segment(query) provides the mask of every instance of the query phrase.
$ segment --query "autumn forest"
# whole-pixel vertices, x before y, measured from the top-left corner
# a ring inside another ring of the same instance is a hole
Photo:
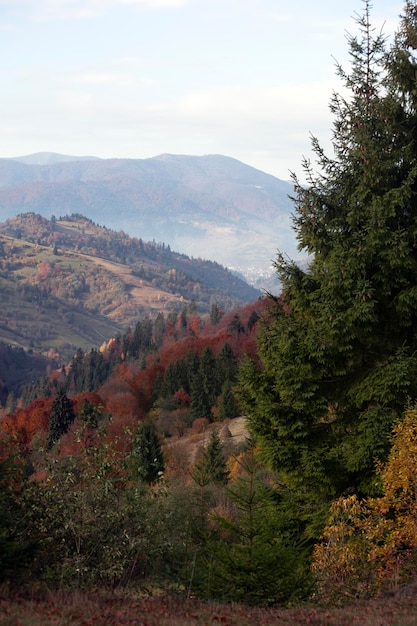
[[[332,156],[326,154],[317,138],[311,138],[317,164],[303,160],[304,184],[294,175],[294,227],[300,245],[311,261],[303,268],[279,252],[274,265],[282,289],[278,295],[253,292],[223,268],[175,255],[166,246],[148,245],[153,259],[135,256],[145,245],[122,234],[110,235],[79,216],[68,216],[52,225],[35,214],[19,215],[4,226],[2,279],[9,302],[15,303],[12,286],[19,285],[36,316],[43,316],[51,303],[73,334],[71,341],[57,342],[57,328],[45,326],[49,347],[36,338],[26,346],[30,314],[19,328],[22,346],[3,343],[0,353],[6,366],[1,388],[0,491],[0,574],[5,590],[29,589],[33,599],[52,592],[106,593],[110,604],[125,595],[107,622],[92,611],[89,623],[129,623],[128,602],[154,602],[164,612],[148,624],[209,623],[215,620],[240,626],[251,623],[328,624],[412,624],[416,614],[417,518],[417,109],[416,87],[417,3],[406,1],[393,42],[373,30],[371,4],[366,0],[355,20],[356,34],[347,36],[351,62],[349,71],[337,65],[336,72],[348,96],[335,93],[329,105],[334,117]],[[23,225],[36,224],[52,238],[29,241]],[[88,345],[92,327],[86,319],[100,322],[100,334],[115,330]],[[138,310],[137,294],[147,288],[147,309]],[[381,615],[387,598],[403,598],[402,602]],[[182,622],[166,608],[182,601]],[[75,326],[84,333],[85,345],[73,345]],[[65,239],[70,231],[79,237],[78,250]],[[16,259],[22,240],[27,244],[25,261]],[[0,328],[6,334],[14,324],[11,314]],[[76,274],[82,263],[77,253],[85,254],[86,274]],[[72,312],[62,304],[73,299]],[[12,372],[22,372],[17,385]]]

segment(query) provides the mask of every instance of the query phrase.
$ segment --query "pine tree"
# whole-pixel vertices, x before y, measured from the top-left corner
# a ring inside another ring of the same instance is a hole
[[[196,464],[193,475],[195,482],[206,484],[213,482],[219,484],[227,484],[228,480],[228,472],[224,455],[223,448],[217,429],[213,429],[211,433],[210,438],[201,458]]]
[[[63,388],[60,388],[57,392],[56,397],[52,403],[48,434],[48,447],[52,447],[54,443],[58,441],[62,435],[66,433],[75,418],[73,403],[66,394]]]
[[[231,419],[236,417],[236,406],[231,383],[228,378],[223,384],[219,404],[219,419],[222,421],[226,419]]]
[[[206,346],[203,351],[201,356],[199,368],[202,378],[202,383],[204,392],[209,402],[214,405],[219,388],[219,379],[216,359],[212,349],[210,346]]]
[[[237,370],[236,360],[232,349],[229,343],[227,341],[223,346],[219,354],[217,359],[218,371],[218,377],[222,385],[226,381],[235,382]]]
[[[198,371],[195,374],[192,381],[190,390],[191,394],[191,414],[193,418],[205,417],[211,421],[213,419],[212,410],[219,392],[219,378],[216,360],[213,351],[210,346],[206,346],[203,351],[199,363]]]
[[[213,325],[214,325],[218,324],[221,319],[223,315],[223,313],[222,309],[217,303],[213,303],[211,307],[210,314],[210,320]]]
[[[159,312],[156,318],[154,323],[153,334],[153,340],[156,346],[157,347],[161,347],[165,333],[165,318],[163,313]]]
[[[293,533],[286,528],[286,523],[276,505],[274,492],[265,477],[265,469],[256,457],[253,446],[239,458],[240,477],[226,488],[226,495],[230,500],[226,515],[212,513],[211,520],[212,536],[208,539],[203,581],[203,587],[207,595],[248,604],[261,604],[286,603],[300,598],[309,592],[309,576],[301,566],[305,556],[304,548],[294,540]]]
[[[415,61],[409,51],[410,39],[403,33],[415,32],[415,3],[408,3],[398,36],[389,50],[383,35],[375,35],[370,23],[370,3],[365,1],[363,14],[357,18],[359,34],[349,38],[351,69],[348,74],[338,65],[337,73],[351,94],[349,99],[335,93],[329,106],[335,118],[333,136],[334,157],[327,156],[316,138],[311,141],[320,173],[315,174],[309,161],[302,162],[308,185],[302,185],[295,176],[295,225],[300,247],[313,257],[305,272],[280,254],[275,264],[283,289],[282,298],[274,298],[269,317],[263,324],[259,341],[262,370],[248,362],[242,370],[242,400],[249,415],[250,426],[271,466],[284,474],[287,484],[302,502],[304,518],[322,523],[328,500],[344,492],[373,493],[375,460],[387,458],[392,424],[400,416],[408,397],[417,398],[417,130]]]
[[[90,401],[85,397],[80,408],[78,411],[78,416],[81,420],[85,426],[92,428],[97,428],[100,420],[103,417],[101,409],[97,407]]]
[[[135,473],[146,482],[150,484],[156,482],[161,476],[164,470],[164,462],[159,438],[154,424],[150,422],[143,422],[139,427],[136,434],[131,454],[131,462]]]

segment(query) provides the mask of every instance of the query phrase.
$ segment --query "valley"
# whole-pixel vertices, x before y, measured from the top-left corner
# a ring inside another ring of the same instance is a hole
[[[295,260],[301,258],[292,227],[293,204],[289,197],[293,191],[293,184],[280,180],[231,158],[220,155],[193,156],[165,154],[148,159],[81,159],[64,155],[41,154],[12,159],[0,159],[0,213],[5,220],[23,212],[35,212],[49,219],[79,212],[96,223],[117,231],[122,230],[131,236],[165,245],[190,257],[215,261],[237,273],[259,288],[274,274],[272,264],[279,250]]]

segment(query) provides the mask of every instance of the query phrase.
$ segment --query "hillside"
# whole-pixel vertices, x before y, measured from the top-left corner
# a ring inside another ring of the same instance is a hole
[[[168,244],[190,256],[211,259],[239,272],[252,281],[271,274],[271,261],[275,259],[278,249],[296,259],[299,255],[291,222],[292,203],[287,196],[292,193],[292,185],[228,157],[217,155],[200,156],[162,155],[148,159],[89,159],[42,153],[16,159],[0,159],[0,210],[5,219],[22,212],[36,212],[47,218],[80,212],[95,222],[116,230],[122,229],[131,235]]]
[[[68,361],[78,347],[85,349],[96,346],[134,325],[139,317],[154,317],[160,312],[180,311],[192,305],[201,313],[208,312],[213,303],[217,303],[226,311],[238,303],[256,299],[260,295],[257,291],[218,264],[172,252],[170,248],[130,237],[121,231],[115,232],[97,225],[80,215],[50,220],[30,212],[8,220],[0,225],[0,285],[3,306],[0,315],[0,341],[27,349],[60,356]]]
[[[337,607],[322,606],[311,593],[311,580],[300,599],[285,604],[280,585],[273,600],[263,592],[271,571],[274,579],[288,563],[292,570],[293,536],[288,556],[279,551],[273,562],[264,567],[265,554],[273,553],[279,534],[273,526],[275,517],[266,496],[272,493],[280,482],[249,450],[245,417],[222,418],[218,410],[224,402],[225,389],[216,398],[211,420],[193,415],[193,378],[203,374],[211,361],[210,382],[223,381],[228,371],[234,384],[236,372],[230,366],[239,364],[246,355],[256,355],[256,322],[267,303],[261,300],[224,314],[217,323],[196,327],[191,316],[186,326],[166,327],[158,351],[147,354],[147,368],[143,368],[144,352],[136,345],[137,329],[122,340],[116,349],[124,349],[109,379],[94,391],[71,394],[75,415],[70,428],[49,452],[45,445],[47,430],[52,418],[54,398],[39,398],[2,422],[11,424],[31,478],[28,484],[37,506],[12,508],[12,531],[24,521],[24,531],[46,531],[40,558],[36,554],[29,570],[18,571],[23,580],[13,587],[3,583],[0,604],[4,623],[39,624],[86,624],[131,624],[142,618],[150,625],[198,624],[219,622],[241,626],[252,624],[317,624],[340,625],[413,624],[416,616],[416,580],[398,589],[394,578],[389,591],[375,598],[339,594]],[[135,483],[140,456],[136,455],[137,434],[143,425],[155,424],[163,452],[166,480],[146,488]],[[226,485],[217,483],[201,470],[214,433],[219,434],[220,450],[230,475]],[[249,575],[238,556],[247,554],[254,528],[257,548],[264,546],[243,595],[238,584]],[[62,384],[85,380],[81,365],[86,356],[78,355],[60,376]],[[245,605],[246,595],[258,588],[259,607]],[[223,573],[224,554],[232,556],[232,568]],[[221,575],[220,584],[210,596],[205,589]],[[104,351],[104,359],[109,358],[116,342],[111,342]],[[229,583],[238,600],[223,594]],[[293,517],[284,531],[294,533]],[[100,583],[88,588],[89,575]],[[190,397],[182,386],[187,379],[190,385]],[[20,534],[13,532],[12,540],[22,542]],[[81,562],[84,579],[77,574]],[[43,592],[45,570],[49,575]],[[257,516],[265,508],[267,518]],[[7,516],[2,525],[9,530]],[[240,328],[233,323],[239,316]],[[281,501],[274,497],[274,508]]]

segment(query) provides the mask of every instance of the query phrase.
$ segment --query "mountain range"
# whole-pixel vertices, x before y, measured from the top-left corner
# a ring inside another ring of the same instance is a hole
[[[244,276],[246,280],[257,286],[263,286],[262,281],[272,274],[271,264],[279,250],[296,260],[299,255],[291,222],[292,202],[289,197],[292,191],[291,182],[281,180],[229,157],[219,155],[191,156],[165,154],[146,159],[102,159],[95,157],[80,157],[48,153],[39,153],[27,156],[0,159],[0,214],[3,220],[21,213],[34,212],[48,218],[79,213],[101,225],[149,241],[162,242],[191,257],[213,260]]]

